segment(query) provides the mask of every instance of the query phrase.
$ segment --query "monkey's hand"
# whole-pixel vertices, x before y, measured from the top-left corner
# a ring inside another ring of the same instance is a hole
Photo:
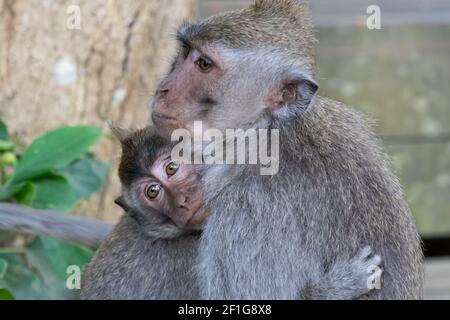
[[[360,250],[351,260],[337,261],[333,263],[322,279],[318,280],[311,289],[310,287],[309,298],[314,299],[345,300],[356,299],[361,297],[373,290],[380,290],[380,280],[382,272],[380,267],[381,257],[377,255],[373,255],[371,247],[367,246]]]

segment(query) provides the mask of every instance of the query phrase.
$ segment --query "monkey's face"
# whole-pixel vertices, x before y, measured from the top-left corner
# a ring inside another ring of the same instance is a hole
[[[150,175],[141,179],[136,182],[136,190],[139,194],[138,198],[142,206],[151,209],[164,215],[169,218],[179,227],[183,229],[194,230],[200,230],[204,224],[207,214],[202,202],[202,193],[197,176],[192,165],[180,164],[172,161],[170,155],[165,155],[157,159],[153,164],[150,171]]]
[[[169,153],[157,158],[148,170],[146,167],[142,172],[141,177],[132,182],[125,192],[129,198],[133,199],[134,206],[140,214],[150,220],[155,224],[161,223],[166,223],[170,220],[179,228],[185,230],[201,230],[204,223],[207,217],[207,210],[203,207],[202,192],[196,173],[191,165],[179,164],[172,161]]]
[[[150,127],[131,133],[117,127],[112,127],[113,133],[119,138],[122,148],[122,153],[119,168],[119,175],[122,186],[122,195],[116,202],[128,213],[138,218],[141,222],[156,227],[169,223],[183,230],[201,230],[209,212],[203,207],[203,196],[199,178],[192,165],[178,164],[171,160],[171,145],[168,140],[155,133],[154,128]]]
[[[152,119],[161,134],[169,136],[174,129],[183,128],[193,131],[193,121],[202,121],[203,129],[240,129],[268,127],[281,117],[297,115],[307,109],[318,88],[312,78],[311,66],[313,58],[307,56],[312,50],[312,36],[305,32],[305,39],[298,35],[304,30],[302,15],[282,7],[278,2],[267,2],[239,12],[210,18],[198,23],[185,25],[180,28],[177,35],[180,45],[180,49],[169,74],[161,83],[154,98],[152,108]]]
[[[253,125],[259,118],[263,109],[263,93],[266,84],[256,80],[254,64],[241,61],[234,52],[224,50],[216,46],[191,47],[184,43],[181,48],[181,52],[173,66],[172,70],[161,84],[154,98],[152,112],[152,120],[161,133],[167,136],[175,129],[184,128],[192,131],[194,121],[202,121],[204,131],[210,128],[222,130],[230,128],[242,128]]]
[[[195,120],[204,120],[206,115],[216,108],[222,105],[224,71],[219,58],[215,55],[214,50],[206,50],[201,51],[192,48],[187,45],[181,45],[180,53],[173,65],[172,70],[159,87],[153,101],[152,112],[152,119],[154,123],[163,134],[168,135],[176,128],[189,128]]]

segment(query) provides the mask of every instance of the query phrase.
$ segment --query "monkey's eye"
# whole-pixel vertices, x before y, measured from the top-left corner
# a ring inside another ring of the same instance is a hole
[[[173,162],[172,162],[167,165],[165,170],[167,174],[169,177],[175,175],[177,172],[179,168],[179,165]]]
[[[195,63],[199,68],[201,72],[206,73],[212,70],[213,65],[211,62],[204,58],[199,58]]]
[[[151,200],[154,200],[159,194],[161,190],[161,185],[154,183],[156,184],[152,184],[147,187],[146,192],[147,197]]]

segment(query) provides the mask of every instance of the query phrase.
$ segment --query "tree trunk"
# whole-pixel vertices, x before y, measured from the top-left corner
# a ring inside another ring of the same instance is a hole
[[[47,130],[69,124],[94,124],[108,132],[107,120],[111,120],[128,127],[137,128],[145,125],[149,118],[148,102],[159,80],[168,67],[169,58],[174,51],[173,35],[178,24],[192,16],[197,11],[197,0],[134,0],[130,1],[114,0],[82,0],[60,1],[36,0],[0,0],[0,116],[8,125],[15,141],[26,144]],[[114,222],[122,212],[112,203],[120,191],[117,175],[117,165],[120,147],[113,139],[104,139],[95,148],[96,155],[103,160],[113,164],[109,180],[103,191],[76,209],[78,213],[96,212],[95,217]]]

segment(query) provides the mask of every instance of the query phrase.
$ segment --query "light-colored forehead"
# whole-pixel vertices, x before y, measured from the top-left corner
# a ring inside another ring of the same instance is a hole
[[[219,52],[222,63],[233,73],[247,74],[248,77],[263,78],[269,80],[269,76],[278,81],[280,77],[293,70],[301,70],[302,73],[307,71],[309,67],[306,62],[300,59],[293,60],[291,57],[278,48],[273,48],[269,46],[264,48],[238,49],[228,48],[222,45],[212,45],[214,52]]]

